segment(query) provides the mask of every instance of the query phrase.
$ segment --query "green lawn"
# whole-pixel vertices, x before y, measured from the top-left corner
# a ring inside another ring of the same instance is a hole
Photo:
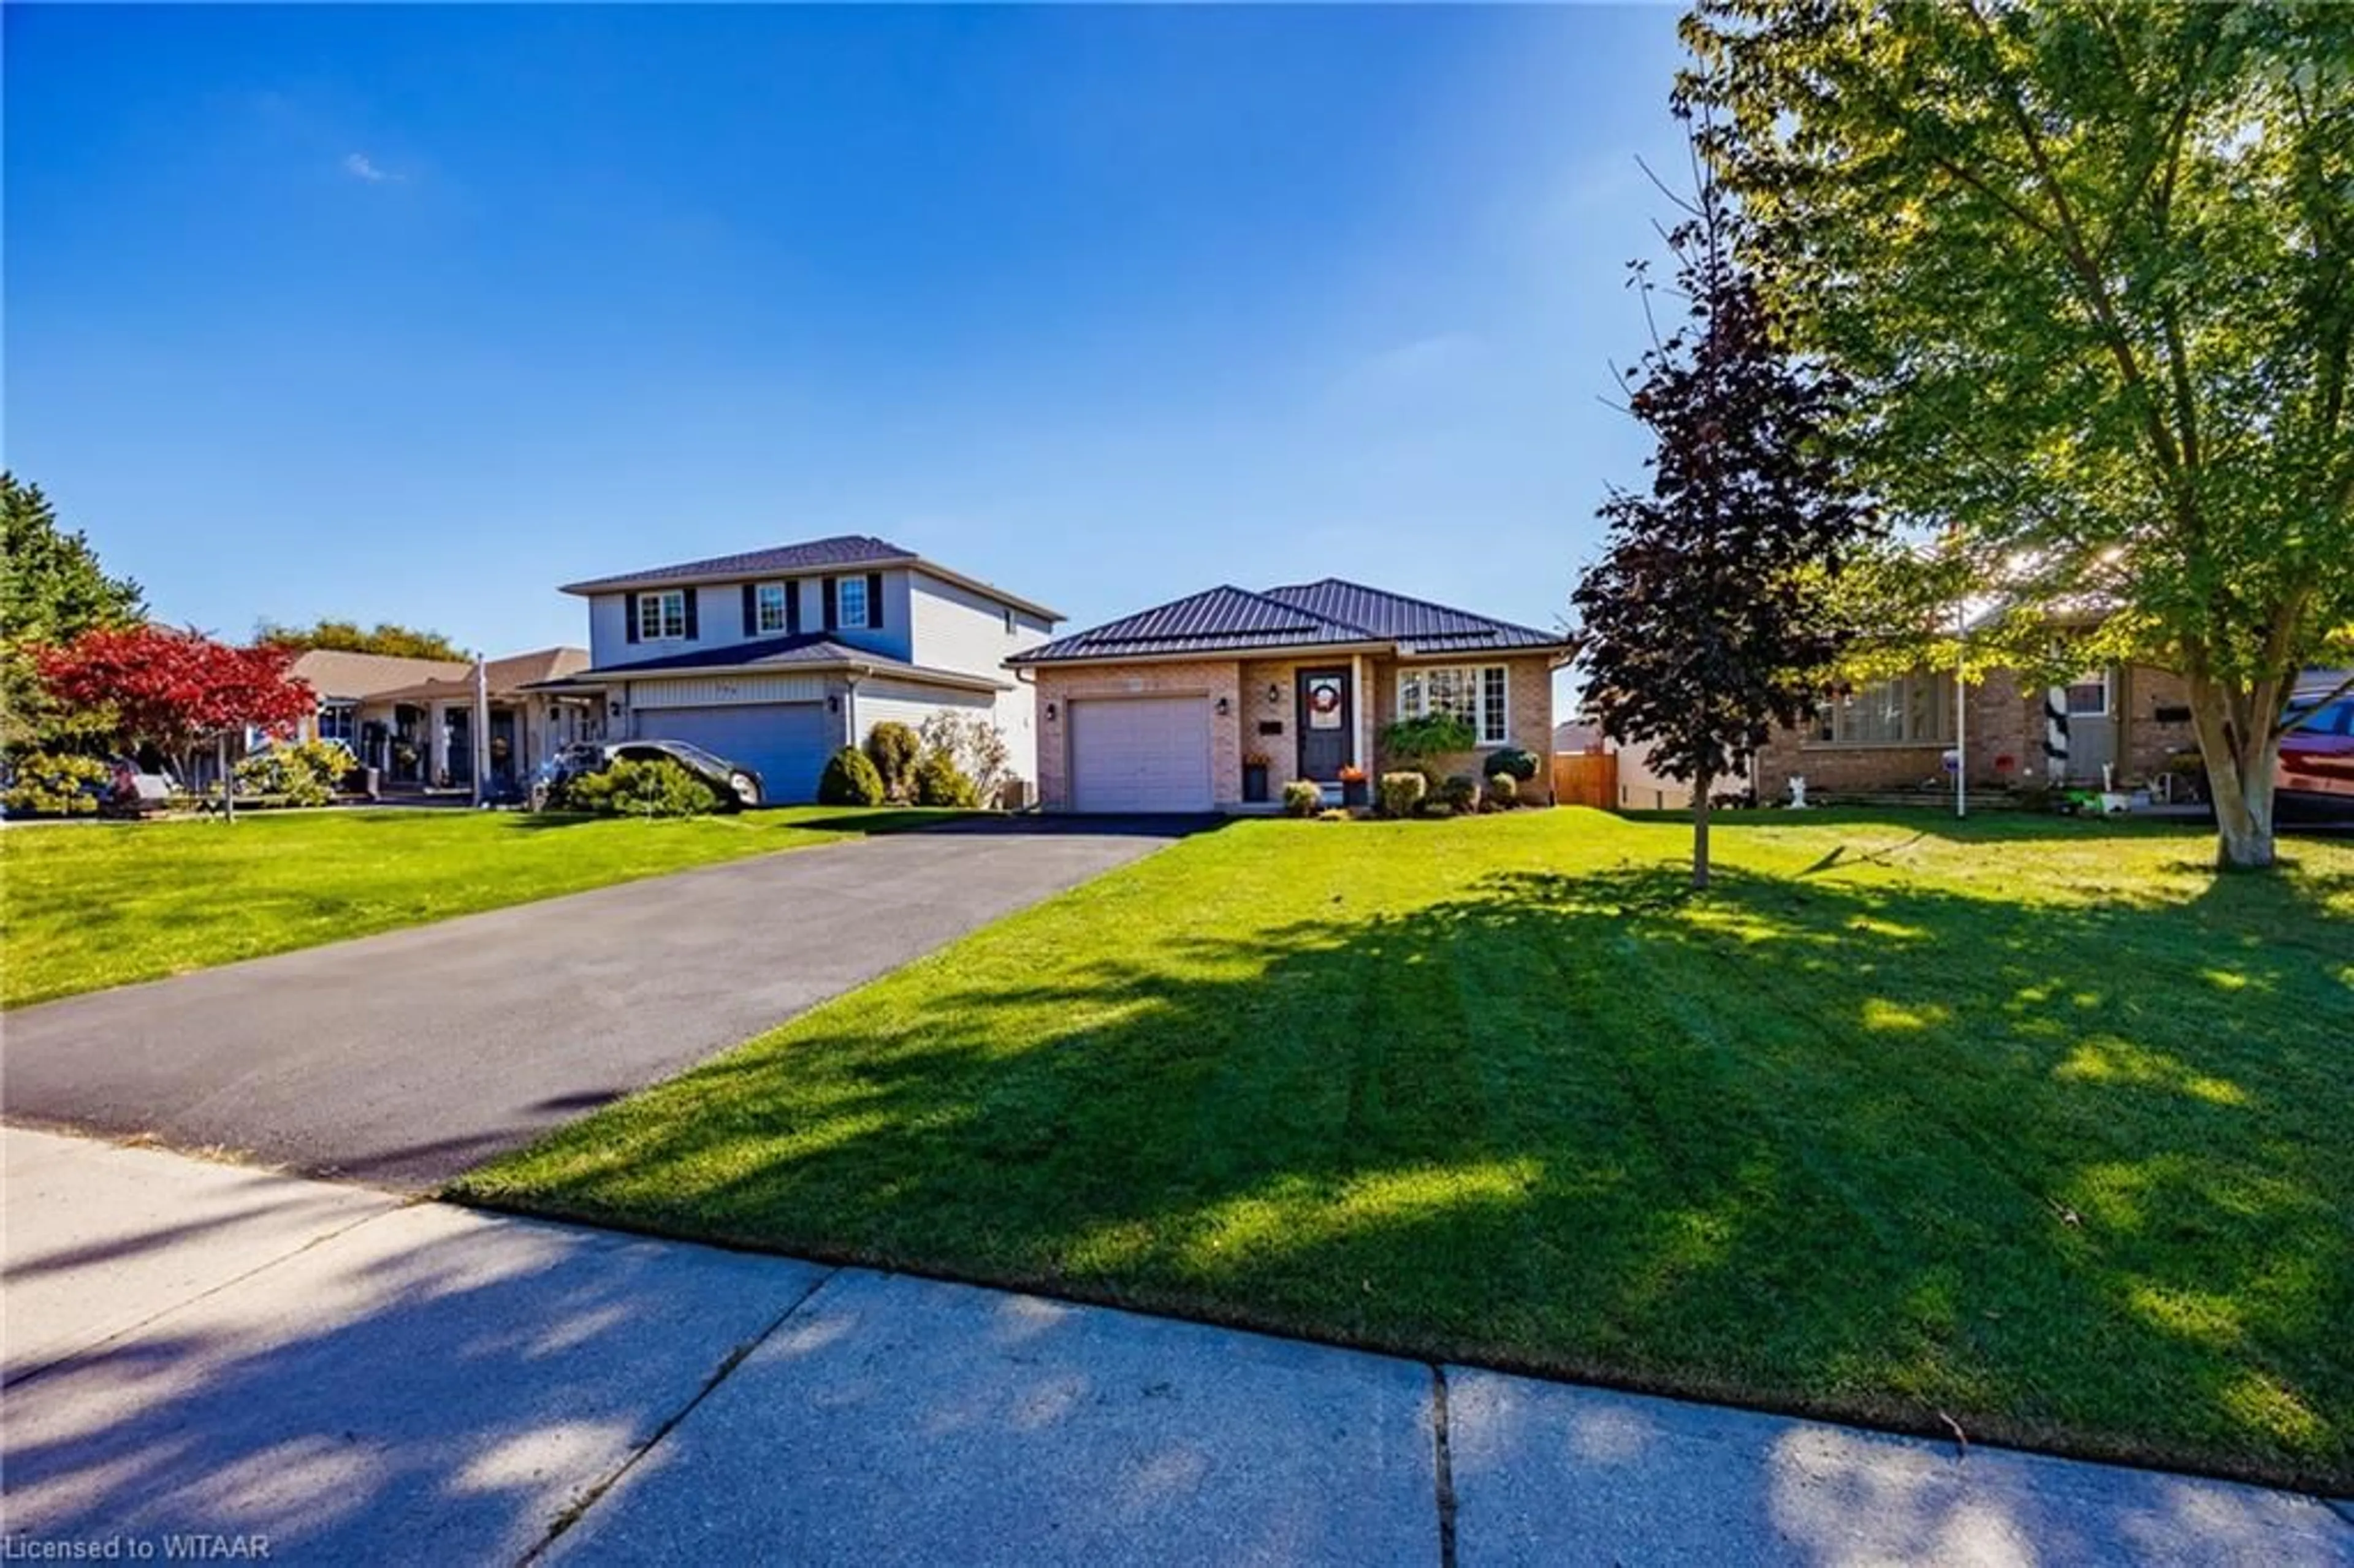
[[[934,821],[943,813],[797,808],[729,816],[651,821],[445,810],[255,812],[228,826],[214,821],[38,825],[0,831],[0,922],[5,922],[5,962],[0,962],[0,1006],[11,1007],[709,863]]]
[[[2200,833],[2045,820],[1780,814],[1720,828],[1720,886],[1702,899],[1681,892],[1684,828],[1568,810],[1432,824],[1234,823],[1007,920],[675,1081],[610,1108],[461,1183],[472,1200],[1050,1290],[1385,1348],[1942,1431],[1948,1414],[1972,1436],[2346,1489],[2354,1467],[2354,845],[2296,843],[2286,874],[2216,879]]]

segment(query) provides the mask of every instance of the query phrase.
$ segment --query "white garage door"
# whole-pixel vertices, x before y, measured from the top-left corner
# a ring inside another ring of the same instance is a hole
[[[1208,702],[1197,697],[1094,699],[1070,703],[1074,807],[1085,812],[1192,812],[1210,810],[1212,798]]]
[[[685,740],[760,773],[768,803],[801,802],[814,800],[820,773],[838,741],[839,717],[828,713],[822,702],[639,710],[637,727],[640,737]]]

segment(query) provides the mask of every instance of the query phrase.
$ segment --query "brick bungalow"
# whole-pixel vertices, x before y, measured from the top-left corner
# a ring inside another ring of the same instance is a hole
[[[1337,579],[1257,591],[1222,586],[1035,647],[1006,661],[1036,691],[1040,800],[1046,809],[1087,811],[1245,810],[1278,799],[1285,781],[1309,778],[1339,800],[1343,768],[1361,768],[1371,779],[1395,763],[1382,747],[1380,733],[1392,721],[1436,710],[1459,714],[1479,736],[1476,750],[1439,760],[1440,772],[1477,774],[1486,753],[1512,745],[1544,758],[1552,747],[1553,669],[1575,651],[1564,637]]]
[[[2196,750],[2185,683],[2179,676],[2155,668],[2118,665],[2092,670],[2060,686],[2025,686],[2014,672],[1997,672],[1967,688],[1964,703],[1964,762],[1970,789],[1982,789],[2101,784],[2105,763],[2120,789],[2151,784],[2167,777],[2169,758]],[[1805,777],[1811,799],[1896,791],[1951,783],[1943,758],[1954,747],[1956,716],[1952,671],[1859,684],[1826,705],[1810,726],[1780,731],[1757,755],[1755,776],[1760,802],[1787,800],[1790,778]]]

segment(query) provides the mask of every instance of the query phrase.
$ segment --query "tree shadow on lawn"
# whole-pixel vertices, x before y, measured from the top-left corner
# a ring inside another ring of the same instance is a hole
[[[2320,905],[2353,879],[2216,878],[2191,902],[2020,905],[1906,885],[1723,872],[1711,895],[1687,895],[1679,871],[1629,868],[1573,877],[1516,873],[1408,912],[1176,936],[1131,958],[923,967],[563,1133],[472,1195],[795,1251],[977,1277],[1390,1349],[1938,1431],[1948,1414],[1978,1437],[2345,1489],[2354,1479],[2354,1250],[2347,1042],[2354,1037],[2354,938]]]

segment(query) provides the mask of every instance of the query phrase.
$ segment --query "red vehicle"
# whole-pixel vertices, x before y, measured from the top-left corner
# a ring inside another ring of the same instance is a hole
[[[2345,678],[2342,673],[2307,681],[2289,705],[2286,715],[2293,726],[2282,734],[2275,801],[2281,815],[2320,813],[2354,815],[2354,693],[2343,693],[2325,704],[2320,701]]]

